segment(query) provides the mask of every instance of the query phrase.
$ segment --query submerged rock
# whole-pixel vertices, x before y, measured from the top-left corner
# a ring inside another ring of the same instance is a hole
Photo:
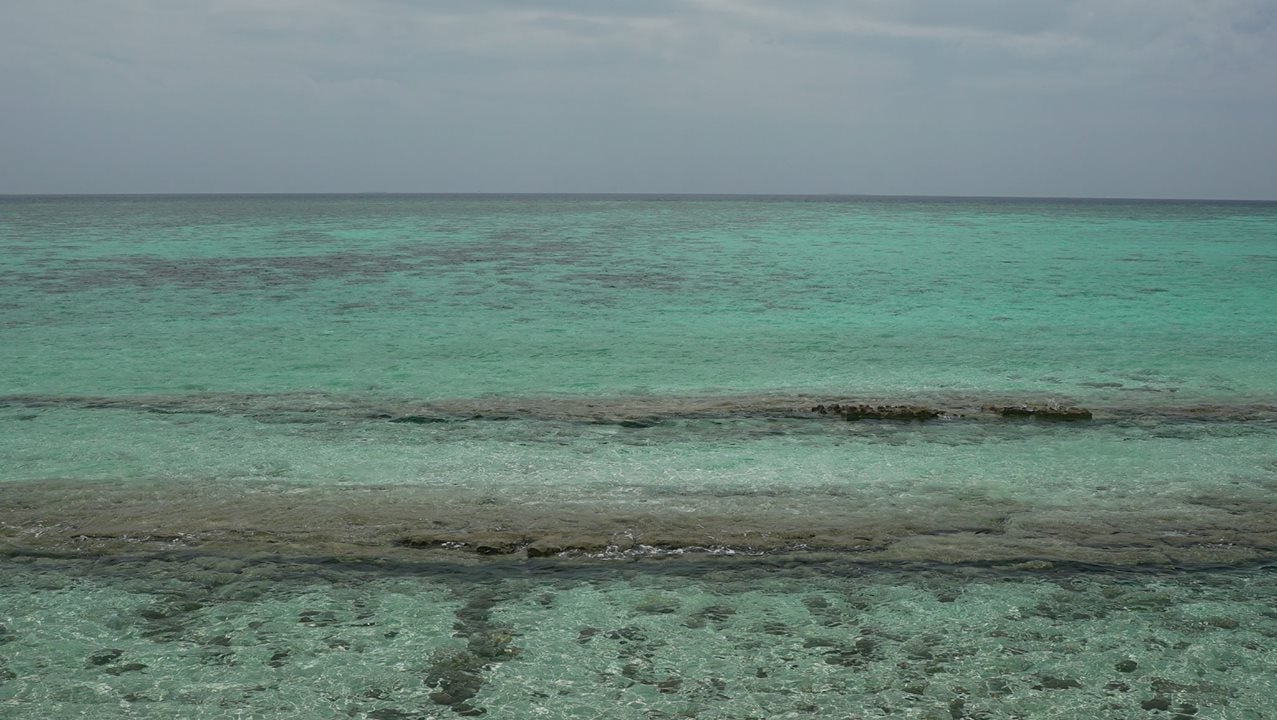
[[[106,665],[115,661],[123,655],[123,650],[112,648],[97,651],[91,654],[88,658],[88,664],[94,666],[99,666]]]
[[[614,640],[642,642],[647,639],[646,635],[636,626],[626,626],[615,630],[609,631],[604,637]]]
[[[464,703],[475,696],[481,688],[483,683],[480,673],[485,664],[483,660],[469,651],[450,650],[437,653],[433,658],[425,679],[426,684],[435,687],[436,691],[430,694],[431,700],[440,705],[455,706]]]
[[[513,636],[509,632],[499,629],[490,629],[471,635],[468,640],[467,649],[477,657],[485,661],[500,661],[518,655],[519,649],[512,646]]]
[[[283,666],[290,653],[286,648],[275,652],[268,660],[267,665],[274,668],[279,668]]]
[[[710,605],[699,610],[695,613],[695,617],[718,623],[724,622],[730,617],[736,615],[736,610],[728,606],[722,605]]]
[[[681,678],[671,675],[657,684],[658,692],[665,694],[672,694],[677,693],[683,682]]]
[[[648,614],[669,614],[677,612],[680,606],[680,602],[677,598],[660,595],[650,595],[641,599],[634,607],[637,612]]]
[[[1077,679],[1069,677],[1061,677],[1049,675],[1043,675],[1039,676],[1040,683],[1039,688],[1058,690],[1082,688],[1082,684]]]

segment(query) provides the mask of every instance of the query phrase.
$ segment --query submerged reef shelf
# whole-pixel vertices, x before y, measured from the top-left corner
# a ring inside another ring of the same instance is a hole
[[[781,497],[749,496],[734,504],[693,511],[677,505],[678,497],[623,504],[563,493],[537,502],[456,489],[401,486],[307,486],[285,483],[204,483],[196,493],[189,484],[175,482],[126,484],[82,481],[0,483],[0,550],[8,554],[51,551],[102,556],[143,550],[204,551],[397,558],[434,554],[475,556],[616,558],[663,557],[688,554],[751,555],[803,552],[841,552],[865,561],[962,563],[1069,562],[1124,566],[1155,565],[1242,564],[1277,558],[1277,506],[1272,502],[1231,503],[1206,497],[1183,507],[1135,506],[1087,510],[1031,505],[1018,501],[920,505],[861,505],[853,498],[817,492]]]
[[[103,556],[143,548],[361,557],[411,557],[430,554],[494,557],[652,558],[686,554],[749,555],[834,551],[870,561],[943,562],[1074,562],[1129,566],[1251,563],[1277,554],[1277,465],[1269,450],[1277,418],[1275,403],[1081,406],[1066,399],[977,393],[897,397],[786,395],[584,397],[498,397],[430,401],[318,393],[204,393],[139,396],[0,395],[9,427],[32,428],[10,448],[19,465],[0,485],[0,548],[8,552],[64,551]]]
[[[1024,718],[1271,717],[1272,638],[1277,637],[1273,574],[1258,567],[1183,570],[1107,568],[1066,564],[989,567],[855,562],[843,556],[684,557],[655,562],[603,563],[568,559],[357,561],[321,556],[286,558],[186,552],[101,558],[54,555],[0,557],[0,589],[13,604],[0,629],[0,704],[7,717],[179,717],[249,715],[328,717],[819,717]]]

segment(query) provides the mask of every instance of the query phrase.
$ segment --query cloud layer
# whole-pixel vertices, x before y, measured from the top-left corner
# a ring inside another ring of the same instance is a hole
[[[1269,0],[891,0],[764,2],[757,0],[534,0],[230,0],[202,3],[179,0],[100,0],[94,3],[20,0],[0,10],[0,192],[530,191],[559,192],[730,192],[1225,197],[1277,199],[1277,61],[1277,4]]]

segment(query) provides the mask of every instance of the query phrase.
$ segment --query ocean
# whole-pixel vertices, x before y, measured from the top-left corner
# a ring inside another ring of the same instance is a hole
[[[1274,718],[1277,707],[1277,202],[749,196],[230,195],[0,197],[0,716],[16,718],[922,718]]]

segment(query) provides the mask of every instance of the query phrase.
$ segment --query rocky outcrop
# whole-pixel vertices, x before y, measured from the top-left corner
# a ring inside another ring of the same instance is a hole
[[[1011,405],[1007,406],[987,406],[986,410],[1008,418],[1030,418],[1053,421],[1076,421],[1093,419],[1091,411],[1084,408],[1073,406],[1039,405]]]
[[[919,421],[937,418],[941,415],[940,411],[931,407],[912,405],[881,405],[832,403],[827,405],[823,404],[814,406],[812,411],[822,415],[837,415],[848,421],[863,420]]]

